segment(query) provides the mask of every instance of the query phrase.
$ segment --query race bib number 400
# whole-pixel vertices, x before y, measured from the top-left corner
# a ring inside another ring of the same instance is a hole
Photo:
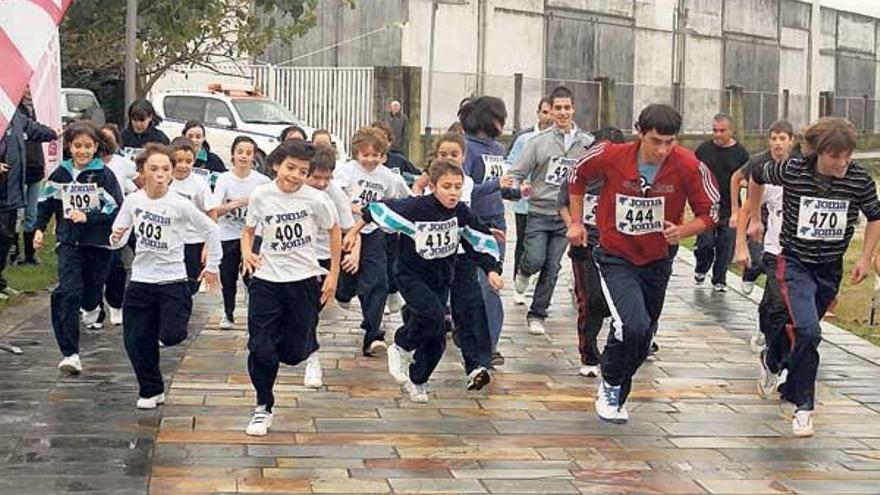
[[[797,237],[808,240],[831,241],[843,240],[847,224],[847,214],[849,206],[849,200],[826,199],[811,197],[801,197],[800,201],[798,218]]]
[[[616,194],[616,225],[619,232],[629,235],[640,235],[663,232],[664,216],[665,197],[635,197]]]
[[[482,159],[484,166],[484,182],[493,179],[499,179],[504,175],[506,167],[503,156],[493,155],[487,155],[482,155]]]
[[[424,259],[429,260],[443,258],[455,254],[457,248],[459,243],[459,235],[457,218],[453,218],[446,221],[440,222],[415,222],[416,231],[414,240],[417,253]]]
[[[62,191],[63,213],[65,218],[69,218],[71,213],[75,210],[85,212],[100,208],[100,205],[97,184],[92,183],[84,184],[72,183],[62,185]]]
[[[567,182],[572,169],[578,160],[557,156],[551,158],[548,164],[547,172],[545,178],[545,182],[552,185],[559,186]]]
[[[596,217],[598,205],[598,195],[586,194],[584,196],[584,207],[583,205],[584,217],[583,222],[587,225],[597,226]]]

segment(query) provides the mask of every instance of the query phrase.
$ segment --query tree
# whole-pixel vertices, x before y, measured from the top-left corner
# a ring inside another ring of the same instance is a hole
[[[204,67],[214,70],[211,63],[221,59],[235,59],[259,54],[273,41],[289,43],[315,25],[318,0],[141,0],[138,7],[138,72],[137,91],[140,96],[146,94],[163,74],[174,66]],[[66,84],[81,82],[85,79],[94,79],[96,74],[121,73],[124,60],[125,32],[125,2],[120,0],[77,0],[71,7],[61,28],[62,63]],[[352,7],[354,0],[343,0]]]

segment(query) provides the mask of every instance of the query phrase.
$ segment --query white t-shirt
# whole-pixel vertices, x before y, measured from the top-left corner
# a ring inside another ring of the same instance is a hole
[[[207,182],[201,177],[191,173],[187,178],[179,181],[174,179],[170,186],[170,190],[189,201],[201,211],[206,214],[215,207],[213,195]],[[202,242],[203,236],[201,233],[190,226],[182,236],[185,244],[194,244]]]
[[[356,161],[349,161],[339,168],[334,174],[334,181],[346,192],[352,204],[359,204],[363,207],[372,202],[406,197],[410,196],[410,191],[402,177],[395,174],[386,167],[378,165],[373,171],[367,171]],[[367,234],[371,233],[378,228],[374,223],[363,228],[362,233]]]
[[[114,174],[121,188],[124,195],[126,196],[138,190],[137,186],[133,183],[138,174],[135,163],[127,158],[114,153],[106,165]]]
[[[339,227],[343,230],[350,229],[355,223],[351,209],[351,204],[348,197],[340,187],[331,181],[328,186],[323,192],[330,200],[335,209],[337,215]],[[331,258],[329,232],[325,230],[319,230],[317,237],[317,251],[319,260],[326,260]]]
[[[213,204],[219,206],[236,199],[251,197],[251,193],[259,186],[272,180],[257,171],[252,170],[246,178],[240,178],[231,171],[222,173],[218,178],[214,191]],[[218,224],[220,228],[220,241],[236,240],[241,238],[241,232],[244,227],[248,211],[248,206],[233,209],[233,210],[218,218]]]
[[[763,202],[768,208],[768,217],[764,240],[764,251],[776,255],[781,254],[780,235],[782,224],[782,214],[783,188],[775,185],[768,184],[764,185]]]
[[[187,275],[184,260],[184,233],[191,229],[199,233],[208,246],[207,270],[217,273],[222,253],[218,233],[218,227],[209,217],[197,209],[193,204],[177,194],[170,192],[158,199],[150,199],[142,189],[130,195],[123,203],[113,225],[113,229],[122,228],[129,229],[118,243],[111,240],[111,247],[116,249],[125,245],[133,231],[136,236],[136,253],[132,266],[131,280],[136,282],[151,283],[164,283],[187,280]]]
[[[327,195],[318,190],[306,185],[301,186],[297,191],[289,193],[279,190],[276,181],[256,187],[252,195],[246,218],[247,227],[256,228],[256,234],[263,238],[260,252],[263,262],[260,268],[254,273],[254,277],[268,281],[281,283],[299,281],[328,273],[318,264],[317,245],[317,233],[322,230],[327,231],[338,223],[335,208]]]

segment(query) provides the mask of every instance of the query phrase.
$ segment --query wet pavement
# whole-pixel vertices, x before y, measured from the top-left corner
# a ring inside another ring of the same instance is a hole
[[[756,393],[757,360],[747,344],[755,319],[755,303],[737,292],[714,294],[709,287],[693,287],[689,253],[684,252],[676,265],[658,337],[660,354],[640,370],[629,405],[631,420],[626,426],[599,422],[592,411],[597,379],[579,377],[573,306],[564,279],[558,288],[545,337],[527,334],[524,307],[512,305],[511,288],[505,289],[507,320],[500,348],[506,359],[486,391],[467,392],[459,353],[452,344],[429,385],[430,402],[412,404],[387,373],[384,359],[361,357],[357,315],[332,308],[324,313],[319,331],[325,387],[317,391],[302,387],[303,366],[282,368],[276,388],[276,415],[270,434],[258,440],[243,433],[255,401],[247,375],[244,325],[226,331],[216,328],[220,313],[216,299],[200,295],[186,345],[162,350],[166,376],[175,370],[166,406],[152,412],[135,411],[136,387],[117,327],[86,332],[82,341],[84,373],[77,377],[60,376],[56,368],[59,357],[49,326],[47,296],[3,314],[0,328],[13,327],[4,339],[23,345],[25,355],[0,354],[0,493],[7,494],[437,493],[734,494],[797,493],[880,493],[880,348],[829,326],[823,344],[815,438],[793,439],[789,422],[780,415],[778,401],[760,399]],[[400,321],[396,315],[385,320],[391,329]]]

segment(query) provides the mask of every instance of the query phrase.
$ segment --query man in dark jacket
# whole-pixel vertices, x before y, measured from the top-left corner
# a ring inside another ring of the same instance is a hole
[[[14,115],[0,141],[0,300],[4,300],[14,293],[8,286],[2,275],[5,268],[9,252],[16,239],[16,227],[18,210],[26,206],[25,190],[26,168],[26,139],[38,142],[43,142],[58,139],[55,131],[32,120],[19,110]]]
[[[395,100],[390,103],[388,108],[389,112],[388,123],[392,130],[393,136],[393,141],[391,145],[394,149],[399,151],[406,157],[408,153],[409,139],[409,129],[408,116],[402,112],[400,102]]]

